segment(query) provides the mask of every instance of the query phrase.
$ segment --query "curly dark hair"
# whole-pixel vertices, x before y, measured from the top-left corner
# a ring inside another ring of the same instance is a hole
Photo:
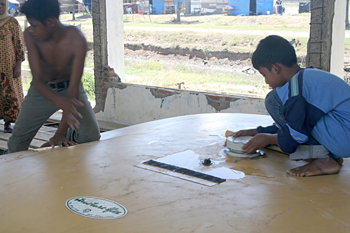
[[[27,18],[32,18],[39,21],[43,24],[46,25],[45,20],[51,17],[53,17],[59,19],[60,12],[60,8],[58,0],[27,0],[21,8],[21,12],[26,15]]]
[[[271,35],[261,40],[258,45],[257,48],[253,54],[252,59],[252,64],[255,69],[259,69],[259,67],[264,67],[271,71],[272,64],[279,63],[287,67],[291,67],[297,63],[297,57],[293,46],[285,39],[279,36]]]

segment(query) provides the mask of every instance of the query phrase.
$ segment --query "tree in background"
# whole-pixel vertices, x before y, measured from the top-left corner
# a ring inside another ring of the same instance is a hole
[[[70,1],[72,2],[72,19],[74,22],[75,18],[75,0]]]
[[[177,23],[181,23],[180,13],[182,8],[182,1],[178,0],[177,1],[177,13],[176,11],[177,15]]]

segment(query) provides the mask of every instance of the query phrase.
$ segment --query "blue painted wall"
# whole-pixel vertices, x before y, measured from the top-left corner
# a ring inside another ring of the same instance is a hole
[[[235,9],[227,13],[230,15],[242,15],[249,16],[250,0],[229,0],[228,3],[228,5],[233,7]],[[273,0],[254,0],[257,1],[257,7],[256,5],[257,10],[256,15],[260,14],[265,15],[267,14],[267,10],[268,12],[269,10],[271,15],[273,12]]]
[[[164,10],[164,0],[153,0],[153,14],[161,14],[161,11]]]
[[[260,15],[258,14],[266,15],[269,10],[270,14],[273,14],[273,0],[257,0],[257,13],[255,14]]]
[[[249,15],[249,0],[229,0],[228,3],[228,5],[233,7],[234,8],[233,10],[228,12],[229,15]]]

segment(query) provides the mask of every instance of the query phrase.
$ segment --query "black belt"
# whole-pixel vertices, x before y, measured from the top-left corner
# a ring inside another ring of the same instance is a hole
[[[48,85],[54,90],[68,88],[69,86],[69,84],[70,80],[66,80],[68,81],[58,82],[48,82],[47,85]]]

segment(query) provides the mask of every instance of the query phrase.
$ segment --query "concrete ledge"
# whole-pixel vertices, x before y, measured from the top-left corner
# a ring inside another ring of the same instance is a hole
[[[131,125],[156,120],[177,116],[193,114],[208,113],[247,113],[268,115],[263,98],[259,98],[219,94],[178,89],[167,88],[134,84],[120,83],[111,82],[104,85],[106,89],[106,97],[104,109],[96,113],[97,119],[101,121],[113,122],[125,125]]]

